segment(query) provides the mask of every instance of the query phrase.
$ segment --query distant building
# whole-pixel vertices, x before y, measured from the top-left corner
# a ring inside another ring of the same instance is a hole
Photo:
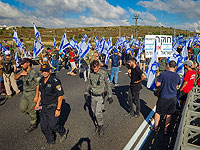
[[[200,33],[200,30],[195,30],[196,33]]]
[[[19,26],[10,26],[4,25],[0,25],[0,29],[6,28],[4,29],[8,30],[13,29]]]

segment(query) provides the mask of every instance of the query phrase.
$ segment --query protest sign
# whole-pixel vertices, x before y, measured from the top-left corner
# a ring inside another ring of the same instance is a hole
[[[154,45],[155,39],[157,43],[157,56],[160,57],[171,57],[173,53],[172,48],[172,36],[166,35],[146,35],[145,38],[145,53],[147,58],[151,58],[153,55],[153,51]]]

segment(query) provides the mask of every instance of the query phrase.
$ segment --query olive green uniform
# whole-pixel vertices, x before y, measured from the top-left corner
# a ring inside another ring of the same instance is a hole
[[[35,103],[33,102],[34,96],[35,98],[36,87],[39,83],[40,77],[37,71],[31,68],[28,72],[27,76],[21,76],[20,79],[23,80],[23,95],[20,102],[20,110],[21,112],[29,114],[31,118],[30,124],[33,125],[35,125],[37,120],[36,111],[32,109],[35,107]]]
[[[108,93],[108,97],[112,97],[112,91],[110,85],[108,74],[105,71],[101,70],[100,69],[99,73],[90,73],[89,79],[88,82],[89,82],[88,87],[85,93],[87,95],[91,94],[91,104],[92,110],[95,116],[97,121],[97,125],[102,126],[103,124],[103,118],[104,102],[103,93],[104,93],[106,89]]]

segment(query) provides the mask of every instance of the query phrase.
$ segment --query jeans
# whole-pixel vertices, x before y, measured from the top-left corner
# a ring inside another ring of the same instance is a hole
[[[128,102],[130,110],[130,114],[133,115],[134,114],[133,105],[133,98],[134,96],[134,100],[136,105],[136,114],[138,115],[140,111],[140,105],[139,92],[141,91],[137,91],[133,90],[130,86],[128,94]]]
[[[59,71],[59,60],[52,60],[52,66],[56,68],[57,72]],[[51,70],[54,72],[55,70],[56,69]]]
[[[118,83],[118,79],[119,67],[112,67],[111,70],[110,82],[112,83],[113,79],[114,75],[115,77],[114,83],[117,84]]]

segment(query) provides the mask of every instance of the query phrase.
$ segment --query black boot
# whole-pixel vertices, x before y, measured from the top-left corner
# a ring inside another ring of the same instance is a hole
[[[30,125],[30,127],[29,128],[25,130],[25,133],[29,133],[36,129],[37,129],[37,125],[35,123],[34,125]]]

